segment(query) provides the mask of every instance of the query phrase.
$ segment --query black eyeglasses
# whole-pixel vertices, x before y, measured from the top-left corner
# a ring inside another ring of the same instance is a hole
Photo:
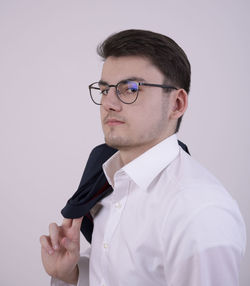
[[[177,90],[179,89],[173,86],[147,83],[128,80],[124,80],[119,82],[115,85],[110,85],[106,83],[101,81],[92,83],[89,87],[90,95],[93,102],[98,105],[102,105],[103,96],[107,95],[111,87],[114,87],[116,91],[117,96],[120,101],[126,104],[131,104],[135,102],[137,100],[139,92],[139,87],[142,86],[147,86],[164,88],[168,92],[173,89]]]

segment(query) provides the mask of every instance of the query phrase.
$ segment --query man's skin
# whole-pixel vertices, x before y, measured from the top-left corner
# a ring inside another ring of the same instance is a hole
[[[162,88],[142,86],[141,85],[138,98],[133,104],[123,104],[117,97],[115,93],[115,89],[111,88],[107,96],[103,97],[103,101],[100,109],[101,115],[102,126],[105,137],[105,142],[109,145],[119,150],[123,165],[128,163],[149,149],[174,133],[177,120],[185,111],[187,107],[187,94],[183,89],[173,90],[166,94]],[[128,56],[124,57],[110,57],[104,62],[101,79],[109,84],[115,84],[124,79],[138,78],[138,81],[143,81],[149,83],[163,84],[164,80],[164,75],[147,59],[136,56]]]
[[[106,143],[120,151],[120,157],[123,165],[127,164],[155,145],[173,134],[174,134],[178,118],[183,115],[187,107],[188,99],[186,91],[182,88],[166,93],[162,88],[143,86],[140,89],[138,99],[132,104],[124,104],[118,98],[113,87],[109,91],[107,95],[103,95],[102,104],[100,107],[101,121]],[[78,268],[77,264],[80,256],[80,229],[82,218],[77,219],[64,219],[61,227],[54,223],[50,224],[49,229],[49,236],[41,236],[40,240],[42,248],[42,259],[45,270],[50,275],[71,284],[77,284],[78,278]],[[108,57],[103,66],[101,80],[110,84],[116,84],[122,80],[136,78],[140,81],[157,84],[163,84],[165,79],[163,74],[148,59],[137,56],[127,56],[125,57]]]
[[[55,223],[51,223],[49,226],[49,236],[41,236],[40,240],[41,244],[41,249],[42,261],[45,269],[48,274],[59,279],[71,284],[77,284],[78,278],[78,269],[77,265],[80,255],[80,229],[82,218],[77,219],[63,219],[62,225],[60,227]]]

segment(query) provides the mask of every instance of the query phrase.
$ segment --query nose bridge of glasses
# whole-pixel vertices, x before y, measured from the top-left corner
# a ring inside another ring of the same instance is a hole
[[[119,94],[117,87],[117,85],[111,84],[109,85],[107,85],[106,90],[105,96],[103,96],[102,100],[102,104],[107,106],[111,105],[113,106],[120,105]],[[112,91],[112,92],[109,91],[113,90]]]
[[[119,85],[109,84],[111,85],[107,85],[107,92],[106,94],[107,96],[110,92],[111,88],[114,88],[114,93],[117,97],[119,92],[117,86]]]

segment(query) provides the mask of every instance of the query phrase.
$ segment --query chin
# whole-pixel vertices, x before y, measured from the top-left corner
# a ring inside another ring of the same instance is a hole
[[[105,137],[105,143],[109,146],[116,149],[120,150],[121,149],[125,149],[131,147],[131,142],[129,142],[129,140],[122,138],[109,138]]]

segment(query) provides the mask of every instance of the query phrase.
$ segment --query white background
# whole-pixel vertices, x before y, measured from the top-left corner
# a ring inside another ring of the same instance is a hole
[[[192,66],[192,82],[189,109],[184,117],[179,137],[189,146],[192,156],[202,163],[218,177],[238,202],[246,223],[249,237],[250,218],[248,213],[250,197],[249,193],[250,175],[249,150],[250,146],[249,125],[250,36],[250,6],[248,1],[235,1],[229,0],[219,1],[167,1],[128,0],[124,1],[37,0],[0,0],[0,191],[0,215],[1,221],[0,254],[0,284],[6,286],[29,285],[44,286],[50,282],[41,265],[39,236],[48,232],[48,224],[53,221],[61,223],[60,211],[77,187],[89,153],[94,146],[103,142],[103,138],[99,122],[98,107],[90,102],[87,85],[100,79],[101,61],[96,54],[96,45],[110,34],[127,28],[139,28],[152,30],[172,37],[186,51]],[[241,286],[249,286],[249,276],[250,255],[248,250],[241,267]],[[86,246],[83,240],[82,249]]]

